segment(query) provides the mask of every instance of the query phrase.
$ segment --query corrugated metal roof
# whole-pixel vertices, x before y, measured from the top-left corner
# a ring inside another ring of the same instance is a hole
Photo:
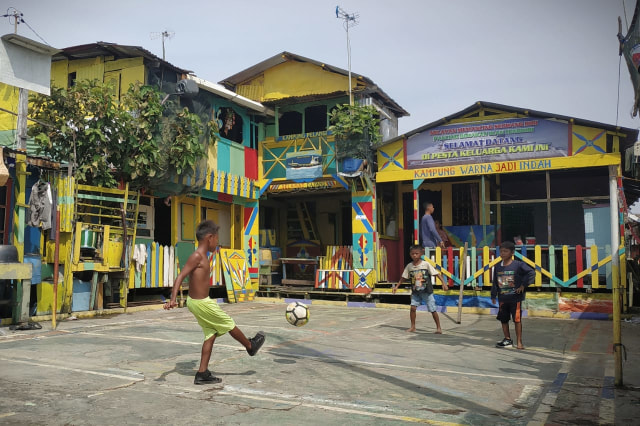
[[[240,105],[244,106],[253,110],[273,117],[275,115],[274,111],[266,107],[260,103],[240,95],[219,84],[208,81],[195,76],[189,76],[188,78],[196,82],[200,88],[204,90],[222,97]]]
[[[233,90],[238,85],[262,73],[266,70],[288,61],[308,62],[320,67],[328,71],[340,74],[348,77],[349,71],[292,53],[284,51],[229,77],[228,77],[218,83]],[[366,91],[368,95],[378,98],[384,105],[394,111],[398,117],[407,116],[410,114],[405,110],[390,97],[378,86],[373,81],[366,77],[357,73],[351,72],[352,78],[360,79],[365,82],[367,87]]]
[[[472,112],[483,108],[494,109],[514,113],[543,118],[570,121],[578,125],[594,127],[611,131],[619,131],[627,135],[626,141],[632,143],[636,141],[638,136],[638,130],[634,129],[617,126],[578,118],[523,108],[483,101],[478,101],[462,110],[405,133],[378,145],[378,147],[387,145],[401,139],[409,137],[435,127],[448,124],[455,119],[463,117]],[[491,120],[491,116],[487,116],[479,119],[485,121]]]
[[[73,60],[90,58],[98,56],[113,56],[118,59],[125,58],[143,57],[148,60],[153,61],[159,61],[160,64],[172,70],[182,74],[191,74],[192,71],[179,68],[160,58],[144,48],[137,46],[133,46],[119,45],[114,43],[100,42],[63,48],[60,53],[58,53],[51,58],[53,62],[64,59],[68,59]]]

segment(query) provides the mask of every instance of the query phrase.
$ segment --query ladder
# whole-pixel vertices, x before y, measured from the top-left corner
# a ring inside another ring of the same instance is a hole
[[[319,234],[315,223],[312,219],[310,215],[308,207],[306,202],[296,202],[296,208],[298,217],[303,234],[304,238],[309,241],[316,240],[320,241]]]

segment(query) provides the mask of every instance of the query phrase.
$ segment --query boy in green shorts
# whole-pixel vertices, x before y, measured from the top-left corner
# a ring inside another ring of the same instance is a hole
[[[198,247],[189,257],[182,270],[174,282],[170,301],[165,303],[164,309],[168,310],[177,306],[176,298],[180,285],[187,276],[189,277],[189,294],[187,298],[187,306],[196,318],[205,335],[201,353],[200,365],[193,384],[207,384],[220,383],[221,379],[212,375],[208,368],[214,342],[216,338],[228,332],[235,339],[245,347],[250,356],[254,356],[265,342],[265,334],[260,330],[253,338],[248,339],[236,325],[233,319],[220,308],[216,301],[209,297],[209,279],[211,271],[207,252],[214,252],[218,245],[218,232],[219,226],[210,220],[205,220],[196,227],[196,235],[198,242]]]

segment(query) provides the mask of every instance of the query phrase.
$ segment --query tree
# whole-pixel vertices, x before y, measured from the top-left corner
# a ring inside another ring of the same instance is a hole
[[[68,90],[53,87],[50,96],[36,95],[31,98],[31,117],[40,121],[29,128],[29,134],[34,137],[40,151],[58,162],[69,162],[74,168],[74,174],[78,182],[96,186],[115,187],[119,181],[129,182],[133,189],[148,187],[152,181],[158,181],[165,177],[193,172],[198,162],[206,161],[206,149],[208,141],[212,141],[218,129],[212,121],[203,126],[201,119],[186,108],[179,109],[172,101],[162,104],[163,93],[154,87],[137,84],[131,86],[118,103],[115,98],[113,86],[95,81],[79,81]]]

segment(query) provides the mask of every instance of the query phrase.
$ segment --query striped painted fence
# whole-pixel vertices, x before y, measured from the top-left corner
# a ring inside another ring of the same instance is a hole
[[[134,256],[129,273],[129,288],[149,288],[172,287],[179,270],[174,246],[165,246],[153,241],[153,243],[137,244],[134,250]],[[144,259],[144,263],[136,261],[136,256],[135,252],[140,252],[143,246],[145,254]]]
[[[326,289],[347,290],[353,288],[353,269],[352,246],[327,246],[325,256],[319,256],[318,261],[318,268],[316,272],[315,288]]]
[[[611,289],[611,254],[603,256],[599,253],[612,251],[608,246],[599,250],[597,246],[585,247],[579,245],[575,246],[545,246],[538,245],[534,246],[516,246],[515,257],[530,265],[536,272],[534,287],[592,288],[594,289],[605,288]],[[431,263],[442,273],[444,281],[449,285],[459,285],[462,281],[465,286],[478,287],[490,287],[492,278],[492,268],[500,261],[498,248],[485,247],[479,248],[471,247],[465,255],[464,248],[428,249],[424,258]],[[620,262],[620,276],[626,276],[626,255],[624,245],[617,250]],[[460,278],[461,259],[465,259],[465,276]]]

